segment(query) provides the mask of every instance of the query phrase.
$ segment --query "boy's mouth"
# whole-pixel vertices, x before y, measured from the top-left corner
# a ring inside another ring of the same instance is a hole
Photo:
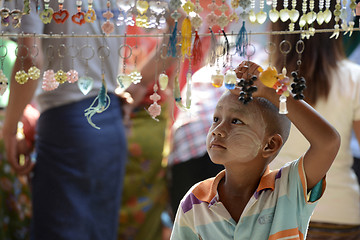
[[[211,148],[217,148],[226,149],[226,147],[222,144],[218,142],[215,141],[211,142],[210,147]]]

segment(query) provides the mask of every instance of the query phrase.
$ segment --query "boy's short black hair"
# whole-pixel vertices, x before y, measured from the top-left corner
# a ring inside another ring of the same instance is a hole
[[[285,114],[280,114],[278,108],[268,100],[265,98],[259,97],[254,98],[254,100],[259,107],[262,114],[265,119],[266,122],[268,123],[266,127],[266,131],[267,135],[280,134],[283,140],[283,144],[287,141],[289,134],[291,125],[291,121],[289,120]]]

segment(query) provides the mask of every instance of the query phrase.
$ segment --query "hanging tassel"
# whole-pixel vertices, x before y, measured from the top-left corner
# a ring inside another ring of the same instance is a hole
[[[177,43],[177,27],[178,23],[176,20],[174,28],[169,40],[168,45],[168,49],[167,56],[169,56],[176,57],[177,53],[176,47]]]
[[[216,51],[217,45],[217,41],[215,35],[212,30],[213,29],[209,28],[211,35],[211,41],[210,50],[209,59],[208,61],[210,66],[213,66],[215,64],[217,56]]]
[[[236,52],[238,52],[240,56],[245,56],[246,54],[246,48],[248,44],[248,39],[247,32],[245,26],[245,21],[243,21],[243,24],[240,30],[238,36],[237,34],[236,45]]]
[[[201,62],[203,56],[202,45],[200,38],[198,34],[198,31],[195,31],[195,37],[193,45],[192,53],[193,59],[193,64],[195,65]]]
[[[104,78],[104,74],[102,74],[102,86],[97,97],[96,97],[92,103],[89,108],[85,109],[84,114],[88,121],[90,125],[97,129],[101,129],[95,125],[92,121],[92,117],[97,113],[101,113],[107,109],[109,107],[110,103],[110,99],[107,93],[107,89],[106,84]],[[98,105],[94,106],[96,101],[98,101]]]
[[[183,22],[182,25],[181,35],[182,37],[181,46],[182,58],[184,61],[185,56],[190,57],[191,55],[191,43],[192,31],[191,22],[189,18],[190,17],[186,17]]]

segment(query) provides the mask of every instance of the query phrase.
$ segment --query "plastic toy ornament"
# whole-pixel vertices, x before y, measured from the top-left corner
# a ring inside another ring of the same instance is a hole
[[[165,90],[167,88],[168,82],[168,77],[165,73],[161,73],[159,76],[159,82],[160,88],[161,90]]]
[[[216,74],[213,74],[211,77],[212,84],[214,87],[218,87],[217,88],[222,86],[224,81],[224,75],[220,73],[220,72],[219,68],[217,71],[216,69]]]
[[[40,78],[40,69],[35,66],[33,66],[29,68],[28,73],[29,78],[33,80],[36,80]]]
[[[227,89],[234,89],[235,87],[236,81],[237,83],[237,79],[236,72],[232,69],[230,69],[226,72],[225,77],[225,84],[224,84]]]
[[[93,82],[94,82],[93,78],[92,78],[88,76],[83,76],[78,79],[77,83],[80,90],[84,95],[86,95],[92,90],[93,86]]]
[[[127,88],[131,85],[132,81],[131,77],[123,73],[119,73],[117,77],[117,81],[119,85],[122,89],[126,89]]]
[[[8,83],[9,85],[7,77],[5,75],[1,69],[0,72],[0,96],[2,96],[5,92],[8,87]]]
[[[55,90],[59,85],[59,81],[58,83],[55,79],[55,75],[54,71],[50,69],[50,70],[45,71],[43,75],[42,89],[45,91],[50,91]]]

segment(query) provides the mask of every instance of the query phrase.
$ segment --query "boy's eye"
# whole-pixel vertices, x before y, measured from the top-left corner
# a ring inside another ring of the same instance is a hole
[[[213,117],[213,122],[217,122],[219,120],[218,117]]]
[[[238,119],[233,119],[232,122],[234,124],[244,124],[244,122]]]

